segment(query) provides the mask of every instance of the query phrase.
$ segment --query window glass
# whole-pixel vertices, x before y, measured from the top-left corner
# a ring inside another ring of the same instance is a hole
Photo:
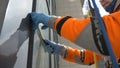
[[[33,53],[34,51],[33,56],[33,68],[49,68],[49,61],[50,57],[49,59],[49,54],[45,51],[43,46],[45,45],[41,44],[38,36],[37,32],[35,32],[34,39],[34,49]],[[36,12],[48,14],[48,8],[47,10],[46,0],[37,0],[36,8]],[[40,24],[39,27],[41,34],[44,39],[48,39],[49,37],[49,29],[41,30],[42,24]]]
[[[34,67],[32,68],[36,67],[37,68],[59,68],[57,66],[58,62],[54,61],[58,59],[55,59],[58,58],[58,57],[55,58],[55,56],[56,55],[47,54],[49,53],[44,50],[44,45],[40,43],[39,45],[37,42],[40,42],[36,40],[35,42],[34,40],[34,54],[33,52],[34,56],[33,54],[34,60],[33,58],[34,62],[33,65]],[[51,1],[53,0],[37,0],[36,11],[36,12],[40,13],[44,13],[50,15],[48,14],[52,14],[52,2]],[[41,29],[42,25],[43,24],[39,24],[39,28],[42,36],[44,40],[45,39],[48,39],[53,41],[54,39],[55,38],[58,36],[55,37],[55,34],[53,37],[53,30],[49,28],[48,28],[44,30]],[[34,38],[36,38],[34,39],[38,38],[37,31]]]
[[[3,55],[5,55],[5,57],[9,55],[9,57],[8,56],[7,61],[9,60],[9,62],[6,62],[1,67],[2,63],[1,65],[1,58],[0,61],[0,68],[26,68],[27,64],[28,47],[29,39],[25,40],[26,41],[22,40],[20,40],[23,36],[20,35],[23,33],[19,33],[18,29],[20,26],[22,19],[26,17],[26,15],[32,11],[32,4],[33,0],[9,0],[9,2],[6,13],[0,37],[0,58]],[[34,45],[33,52],[33,68],[55,68],[54,65],[55,61],[54,63],[54,55],[48,54],[44,49],[43,45],[42,45],[38,36],[37,32],[35,32],[34,39],[34,43],[33,47]],[[37,0],[36,8],[36,12],[44,13],[47,14],[51,14],[52,12],[52,7],[51,0]],[[41,26],[42,26],[40,23],[39,28],[44,39],[54,40],[52,39],[54,39],[53,32],[51,29],[41,30]],[[23,43],[20,45],[21,42],[22,41]],[[50,9],[49,11],[47,10]],[[7,67],[2,67],[5,66]],[[48,2],[48,6],[47,4]],[[19,48],[19,44],[20,46]],[[10,55],[8,54],[12,54]]]
[[[0,49],[0,53],[2,54],[1,52],[5,52],[4,54],[8,55],[8,54],[13,52],[15,51],[18,53],[14,55],[13,54],[6,59],[7,60],[9,61],[4,63],[3,66],[1,67],[0,68],[13,68],[13,67],[16,68],[26,68],[27,60],[27,54],[28,44],[28,40],[25,41],[20,48],[21,49],[14,49],[18,47],[18,45],[20,42],[16,40],[16,41],[13,42],[17,42],[16,43],[15,45],[17,46],[15,46],[11,45],[13,41],[12,41],[14,39],[10,40],[10,38],[14,36],[14,34],[17,30],[21,22],[22,18],[25,18],[28,13],[31,12],[32,6],[32,0],[9,0],[9,2],[5,17],[1,33],[0,38],[0,47],[1,45]],[[7,67],[3,67],[5,66],[6,63],[6,66]],[[14,61],[13,62],[13,63],[10,62]],[[0,64],[0,67],[1,65],[3,64]],[[18,37],[17,35],[16,38]],[[9,43],[11,44],[6,44]],[[1,49],[3,48],[4,50]],[[12,59],[9,59],[10,58]]]

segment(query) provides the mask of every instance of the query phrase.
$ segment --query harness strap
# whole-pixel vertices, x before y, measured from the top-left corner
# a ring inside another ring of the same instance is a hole
[[[99,13],[99,10],[95,2],[95,0],[92,0],[93,5],[95,10],[96,16],[100,24],[101,30],[103,32],[103,36],[106,43],[106,46],[109,52],[110,57],[114,68],[119,68],[118,65],[117,61],[116,63],[116,58],[112,49],[112,44],[111,46],[110,41],[107,34],[104,24],[104,22]]]
[[[89,18],[91,18],[92,25],[92,29],[94,41],[98,50],[99,50],[101,54],[105,55],[109,55],[108,50],[106,46],[105,39],[104,41],[103,34],[99,25],[100,25],[96,15],[95,11],[91,6],[90,1],[88,1],[90,9],[91,15],[93,15]]]

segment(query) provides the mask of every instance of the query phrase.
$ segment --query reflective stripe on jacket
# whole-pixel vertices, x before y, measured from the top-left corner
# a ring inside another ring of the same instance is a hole
[[[72,62],[81,64],[85,64],[90,65],[94,63],[94,52],[90,51],[91,50],[87,50],[83,49],[85,50],[74,49],[70,47],[67,48],[67,53],[66,57],[63,58],[66,60]],[[102,59],[102,57],[100,55],[96,54],[96,60],[98,61]]]

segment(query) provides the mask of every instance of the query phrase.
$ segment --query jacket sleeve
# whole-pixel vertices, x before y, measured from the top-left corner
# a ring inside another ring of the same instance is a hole
[[[76,39],[82,31],[83,30],[85,29],[90,22],[90,18],[80,19],[73,18],[69,16],[65,16],[67,17],[59,17],[55,19],[53,23],[47,23],[53,26],[51,26],[51,27],[56,30],[59,35],[62,36],[67,39],[71,41],[71,42],[75,42]],[[103,16],[104,23],[109,39],[112,45],[113,50],[116,56],[116,57],[120,57],[120,53],[119,52],[120,48],[119,46],[120,42],[119,44],[120,38],[120,11],[116,12],[115,12],[109,15]]]
[[[85,50],[74,49],[70,47],[68,47],[67,50],[66,56],[64,58],[65,60],[76,63],[89,65],[94,64],[94,53],[91,51],[87,50],[83,49]],[[96,59],[97,61],[102,60],[102,56],[98,55],[97,53],[96,55]]]
[[[60,17],[55,17],[57,18],[53,17],[51,18],[50,23],[48,23],[50,27],[56,30],[60,35],[73,42],[77,37],[80,32],[90,23],[90,18],[80,19],[78,19],[66,16],[67,17],[62,16]],[[108,35],[111,34],[119,34],[120,32],[120,31],[117,30],[120,29],[120,19],[119,21],[120,17],[120,11],[118,12],[116,12],[109,15],[104,16],[103,19],[104,20],[106,29],[108,33]],[[116,33],[111,33],[110,30],[111,30],[110,27],[114,28],[112,30],[112,32],[116,31],[114,32]]]
[[[58,17],[57,19],[53,18],[51,18],[50,23],[48,23],[51,28],[55,29],[60,36],[62,36],[67,39],[71,41],[72,42],[74,42],[77,37],[79,34],[86,26],[87,25],[90,23],[90,18],[83,19],[79,19],[73,18],[69,16],[65,16],[67,17]],[[53,20],[53,19],[55,19],[54,23]]]

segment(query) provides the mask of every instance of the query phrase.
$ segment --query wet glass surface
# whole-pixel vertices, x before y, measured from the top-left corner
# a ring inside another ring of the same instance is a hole
[[[0,38],[0,66],[1,66],[0,68],[26,68],[27,60],[27,53],[28,43],[28,39],[27,39],[24,41],[19,40],[23,38],[19,37],[23,34],[24,35],[25,33],[21,31],[17,30],[18,29],[21,22],[22,18],[25,18],[28,13],[31,12],[32,6],[32,0],[9,0],[9,2],[5,17],[1,33]],[[19,47],[20,45],[20,49]]]
[[[20,27],[20,26],[22,19],[26,17],[28,13],[30,13],[32,9],[32,0],[9,0],[9,2],[5,17],[3,24],[3,25],[0,37],[0,68],[26,68],[27,64],[28,45],[29,41],[28,36],[28,29],[25,27]],[[50,55],[46,52],[45,51],[43,46],[40,42],[40,40],[38,36],[37,32],[35,32],[34,39],[34,43],[33,47],[34,45],[33,52],[33,68],[49,68],[49,66],[52,66],[54,68],[54,57],[52,54],[52,56]],[[47,14],[49,13],[48,10],[48,8],[46,4],[46,0],[37,0],[36,11],[39,12]],[[47,29],[45,30],[41,30],[41,25],[40,23],[39,28],[44,39],[49,39],[53,40],[53,37],[52,30]],[[50,1],[51,0],[47,1],[50,2]],[[25,30],[22,29],[25,28]],[[52,59],[52,61],[49,60]],[[52,12],[51,10],[50,12]],[[50,3],[49,4],[50,6]]]

